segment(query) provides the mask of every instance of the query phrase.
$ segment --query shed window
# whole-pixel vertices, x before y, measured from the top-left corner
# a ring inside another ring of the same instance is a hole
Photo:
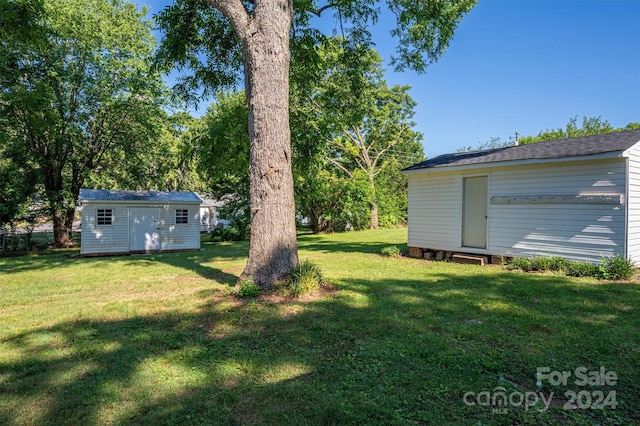
[[[99,225],[112,225],[113,215],[113,210],[111,209],[97,209],[97,215],[96,213],[97,223]]]
[[[189,222],[189,211],[186,209],[176,209],[175,222],[177,224],[188,224]]]

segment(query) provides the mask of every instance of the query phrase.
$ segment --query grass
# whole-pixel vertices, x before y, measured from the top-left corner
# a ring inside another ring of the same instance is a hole
[[[269,295],[247,300],[233,296],[233,287],[246,261],[247,243],[203,243],[204,251],[144,256],[78,259],[69,257],[69,251],[0,259],[0,424],[388,424],[630,424],[640,422],[640,313],[640,286],[633,283],[614,283],[541,274],[523,274],[503,269],[380,256],[381,250],[392,244],[406,250],[406,229],[397,229],[317,236],[304,235],[299,238],[300,257],[319,265],[332,288],[298,300]],[[541,392],[554,395],[550,410],[512,405],[496,407],[464,404],[465,395],[505,390],[508,396],[536,392],[536,368],[572,372],[567,384],[554,386],[545,380]],[[563,410],[566,391],[583,392],[583,401],[597,391],[616,391],[617,408]],[[577,386],[575,372],[579,366],[595,372],[602,366],[617,373],[616,386]]]

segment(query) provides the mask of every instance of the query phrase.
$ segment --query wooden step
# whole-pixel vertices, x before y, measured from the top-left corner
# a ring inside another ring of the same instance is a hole
[[[483,266],[488,264],[488,256],[475,255],[459,254],[454,254],[452,258],[454,263],[465,264],[474,264]]]

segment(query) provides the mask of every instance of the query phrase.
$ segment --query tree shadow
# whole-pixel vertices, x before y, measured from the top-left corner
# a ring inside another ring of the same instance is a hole
[[[382,249],[391,245],[389,242],[347,242],[325,241],[309,238],[299,238],[298,243],[299,249],[304,250],[326,252],[362,253],[381,254]],[[406,243],[401,244],[395,244],[401,249],[406,248]]]
[[[195,272],[204,278],[211,279],[222,283],[234,285],[238,277],[208,265],[219,260],[226,261],[241,258],[246,258],[248,249],[246,243],[213,243],[205,242],[202,249],[198,251],[186,251],[162,253],[152,253],[140,255],[132,254],[91,257],[77,257],[77,250],[73,251],[66,250],[60,253],[41,255],[34,254],[19,256],[0,258],[0,273],[14,274],[36,269],[54,269],[58,268],[90,265],[97,269],[108,269],[113,262],[120,262],[124,259],[128,260],[125,264],[150,267],[157,261],[179,268]]]
[[[637,310],[639,295],[638,289],[613,285],[581,285],[562,277],[505,273],[474,276],[437,272],[422,280],[348,279],[341,282],[342,291],[317,300],[277,303],[268,298],[244,301],[201,294],[200,309],[187,313],[172,312],[121,319],[85,319],[36,328],[0,341],[6,355],[0,366],[0,424],[79,424],[130,423],[141,424],[211,423],[222,424],[337,424],[478,423],[508,424],[521,420],[522,411],[498,419],[485,407],[471,407],[461,401],[465,392],[494,389],[500,378],[534,387],[536,367],[550,365],[569,370],[578,362],[597,367],[601,361],[618,372],[620,411],[630,417],[639,415],[632,405],[640,398],[640,391],[634,381],[640,356],[634,346],[640,340]],[[530,423],[558,420],[545,413],[527,413]],[[207,273],[205,257],[180,260]]]

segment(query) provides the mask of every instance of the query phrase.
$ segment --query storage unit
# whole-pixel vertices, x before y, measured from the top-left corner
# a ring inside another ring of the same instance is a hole
[[[198,250],[200,246],[200,206],[202,201],[198,195],[192,192],[138,191],[81,189],[78,202],[82,207],[81,242],[81,256],[113,254],[146,253],[165,251]]]
[[[446,154],[414,165],[404,170],[409,182],[409,246],[415,248],[500,256],[556,256],[592,262],[618,254],[639,263],[640,259],[640,129],[622,132],[552,141],[480,151]]]

